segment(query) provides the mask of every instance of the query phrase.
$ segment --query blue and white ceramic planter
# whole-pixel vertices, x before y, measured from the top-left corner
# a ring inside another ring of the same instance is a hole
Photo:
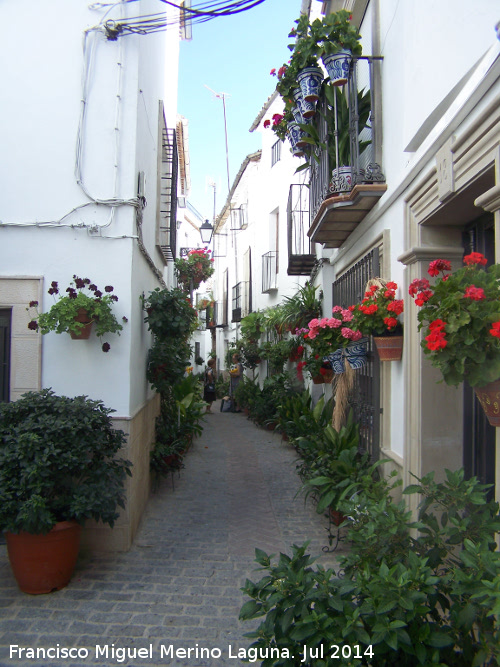
[[[344,85],[347,81],[349,77],[349,73],[352,60],[352,55],[349,49],[335,53],[322,56],[322,60],[332,84],[338,86]]]
[[[299,106],[295,106],[293,107],[292,108],[292,114],[294,118],[294,121],[299,124],[303,123],[304,121],[301,110],[300,110]]]
[[[357,177],[350,166],[340,166],[342,167],[332,169],[332,177],[330,182],[329,191],[330,194],[338,194],[351,191],[354,186],[358,183],[362,183],[365,177],[365,173],[364,169],[359,169]]]
[[[355,370],[363,367],[367,362],[367,347],[368,339],[364,338],[359,341],[350,343],[347,347],[338,349],[333,353],[324,358],[323,361],[327,361],[330,363],[334,373],[341,374],[345,372],[345,361],[347,360],[351,368]]]
[[[297,78],[303,97],[306,102],[318,102],[320,87],[323,81],[323,73],[321,69],[316,67],[308,67],[299,72]]]
[[[316,104],[313,102],[308,102],[304,100],[302,92],[299,86],[293,93],[293,97],[297,107],[299,108],[304,122],[306,123],[311,121],[316,112]]]
[[[301,141],[304,133],[296,122],[290,122],[288,126],[287,136],[292,148],[293,155],[299,157],[304,156],[303,146],[308,144]]]

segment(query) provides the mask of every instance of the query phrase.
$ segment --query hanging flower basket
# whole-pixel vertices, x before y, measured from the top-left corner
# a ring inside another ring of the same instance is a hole
[[[495,427],[500,427],[500,379],[480,387],[474,387],[475,393],[481,405],[490,424]]]
[[[308,102],[317,102],[319,99],[319,93],[321,85],[323,81],[323,71],[318,67],[307,67],[298,74],[297,78],[304,100]]]
[[[349,72],[352,60],[352,53],[346,49],[335,53],[324,55],[321,58],[332,84],[336,86],[341,86],[347,83],[349,76]]]
[[[374,336],[374,340],[380,360],[383,361],[399,361],[402,359],[403,341],[403,336]]]
[[[314,116],[316,112],[316,106],[314,102],[310,102],[305,100],[303,96],[302,91],[300,87],[294,88],[293,97],[297,107],[300,111],[302,118],[302,122],[309,122]]]
[[[75,322],[83,323],[83,328],[79,332],[69,331],[70,335],[73,340],[85,340],[89,339],[91,333],[92,327],[93,322],[88,312],[85,308],[80,308],[77,315],[74,318]]]

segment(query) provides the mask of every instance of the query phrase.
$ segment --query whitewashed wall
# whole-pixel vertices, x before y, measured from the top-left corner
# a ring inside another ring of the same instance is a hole
[[[72,342],[68,335],[47,334],[42,340],[42,385],[69,395],[84,393],[101,399],[121,416],[134,415],[152,395],[145,380],[145,359],[151,342],[138,299],[160,284],[136,246],[135,209],[127,204],[116,208],[113,216],[109,206],[93,204],[75,178],[75,150],[81,110],[84,32],[104,19],[158,12],[158,3],[153,0],[122,4],[114,10],[92,10],[88,1],[69,4],[63,0],[51,0],[46,3],[5,3],[0,10],[0,60],[10,65],[3,70],[0,98],[0,153],[8,158],[0,161],[0,276],[25,275],[44,276],[44,309],[51,305],[51,297],[45,292],[53,279],[66,288],[73,275],[88,277],[100,287],[112,284],[119,299],[114,312],[129,319],[121,336],[110,336],[111,351],[103,354],[98,339]],[[165,99],[167,122],[175,123],[178,47],[178,29],[165,34],[124,36],[116,41],[107,41],[102,34],[89,31],[87,44],[93,48],[87,72],[87,120],[82,140],[81,180],[88,194],[95,199],[133,199],[137,194],[137,172],[145,171],[147,207],[144,212],[143,231],[145,244],[161,272],[164,268],[155,248],[158,100]]]

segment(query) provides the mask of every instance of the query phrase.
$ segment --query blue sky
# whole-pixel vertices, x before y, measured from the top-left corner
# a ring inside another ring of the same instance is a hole
[[[209,178],[216,182],[216,211],[218,215],[226,199],[228,193],[223,108],[222,100],[215,97],[205,86],[218,93],[228,93],[225,99],[229,152],[229,169],[231,185],[246,155],[260,148],[260,133],[250,133],[249,129],[264,104],[275,88],[276,79],[268,74],[273,67],[277,69],[289,59],[290,52],[287,48],[289,32],[300,13],[301,0],[265,0],[261,5],[237,15],[219,18],[193,25],[193,40],[181,42],[178,99],[178,112],[189,120],[189,137],[191,180],[190,201],[204,217],[212,221],[214,209],[213,188],[206,185]]]

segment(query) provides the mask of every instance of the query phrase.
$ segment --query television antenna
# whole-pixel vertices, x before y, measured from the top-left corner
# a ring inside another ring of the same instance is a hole
[[[221,99],[223,104],[224,126],[225,136],[226,158],[227,178],[228,194],[230,190],[230,173],[229,168],[228,145],[227,122],[226,111],[226,106],[225,101],[226,97],[230,97],[230,94],[222,92],[218,93],[214,91],[208,86],[205,83],[204,85],[217,99]]]

